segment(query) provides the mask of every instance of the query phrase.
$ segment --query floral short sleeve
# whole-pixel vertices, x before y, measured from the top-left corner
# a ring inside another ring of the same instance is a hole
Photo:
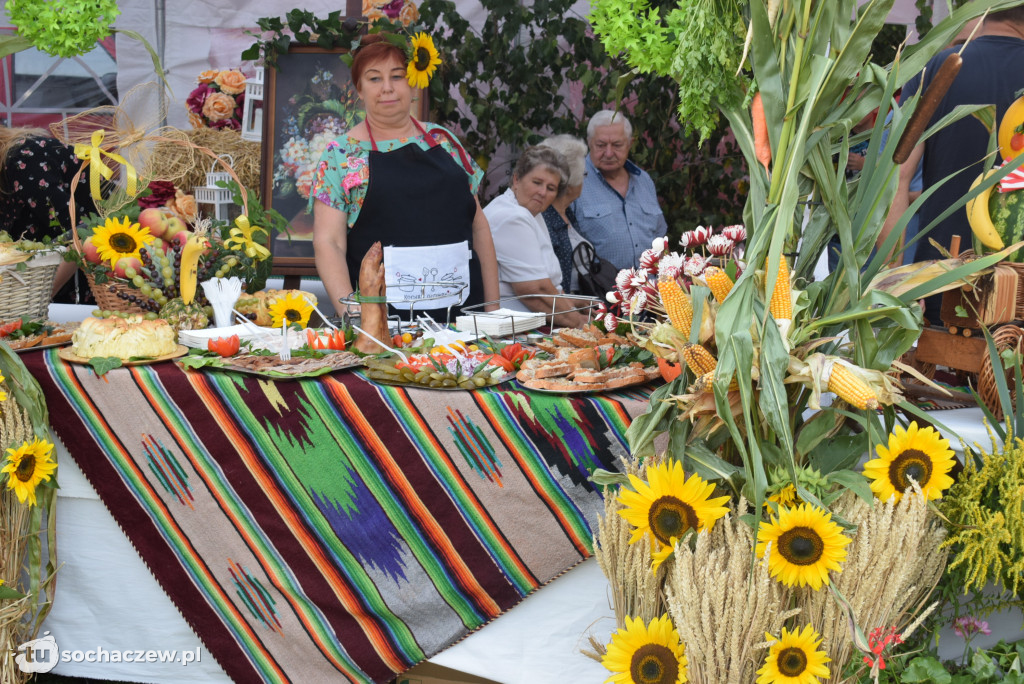
[[[371,143],[350,137],[345,137],[328,144],[315,169],[311,186],[308,209],[311,213],[316,200],[347,213],[348,228],[355,224],[365,199],[369,176],[369,165],[368,161]],[[462,165],[462,158],[443,127],[425,123],[427,134],[449,153],[457,164]],[[431,146],[423,136],[377,141],[378,151],[389,152],[409,144],[415,144],[426,151]],[[483,178],[483,170],[466,154],[473,172],[467,176],[471,192],[475,195]]]

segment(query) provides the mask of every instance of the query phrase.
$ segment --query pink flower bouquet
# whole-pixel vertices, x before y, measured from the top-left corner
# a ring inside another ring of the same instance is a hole
[[[190,122],[194,128],[229,128],[233,130],[240,130],[245,93],[246,76],[238,69],[229,70],[210,70],[202,72],[197,79],[198,86],[191,92],[186,100],[186,105]]]

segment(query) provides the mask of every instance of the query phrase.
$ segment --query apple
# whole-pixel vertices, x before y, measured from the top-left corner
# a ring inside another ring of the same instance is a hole
[[[183,232],[187,232],[187,227],[183,220],[176,216],[171,216],[167,218],[167,228],[161,237],[166,241],[171,242],[175,240],[175,236]]]
[[[130,257],[121,257],[116,263],[113,270],[116,277],[126,279],[125,270],[126,268],[131,267],[137,271],[142,268],[142,263],[139,258],[132,256]]]
[[[155,207],[151,207],[140,212],[138,222],[140,226],[149,230],[150,235],[159,238],[163,237],[169,226],[169,217],[160,209]]]
[[[175,233],[168,242],[173,245],[178,245],[182,249],[184,248],[187,241],[193,234],[187,230],[183,230]]]
[[[86,261],[93,264],[100,264],[102,260],[99,255],[99,249],[93,244],[91,240],[88,239],[83,242],[82,250],[83,256]]]

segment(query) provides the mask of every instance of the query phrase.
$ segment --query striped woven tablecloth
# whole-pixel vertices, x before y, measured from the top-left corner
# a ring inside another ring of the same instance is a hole
[[[632,418],[647,409],[647,391],[571,397],[530,392],[511,382],[476,393],[380,387],[352,371],[301,381],[275,382],[229,372],[186,372],[172,362],[116,369],[98,378],[88,366],[66,364],[51,349],[22,355],[44,390],[53,426],[141,557],[210,652],[235,681],[384,682],[477,629],[589,555],[602,496],[586,478],[596,468],[615,469],[626,448],[623,433]]]

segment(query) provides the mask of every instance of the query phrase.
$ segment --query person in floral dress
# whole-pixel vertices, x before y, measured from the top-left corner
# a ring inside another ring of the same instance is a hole
[[[71,223],[68,205],[71,194],[71,182],[81,165],[72,148],[51,137],[43,129],[21,128],[0,128],[0,158],[4,159],[0,178],[0,228],[16,239],[25,237],[36,241],[47,235],[55,239],[71,229]],[[95,212],[87,182],[81,182],[75,190],[76,212],[79,219],[87,213]]]

